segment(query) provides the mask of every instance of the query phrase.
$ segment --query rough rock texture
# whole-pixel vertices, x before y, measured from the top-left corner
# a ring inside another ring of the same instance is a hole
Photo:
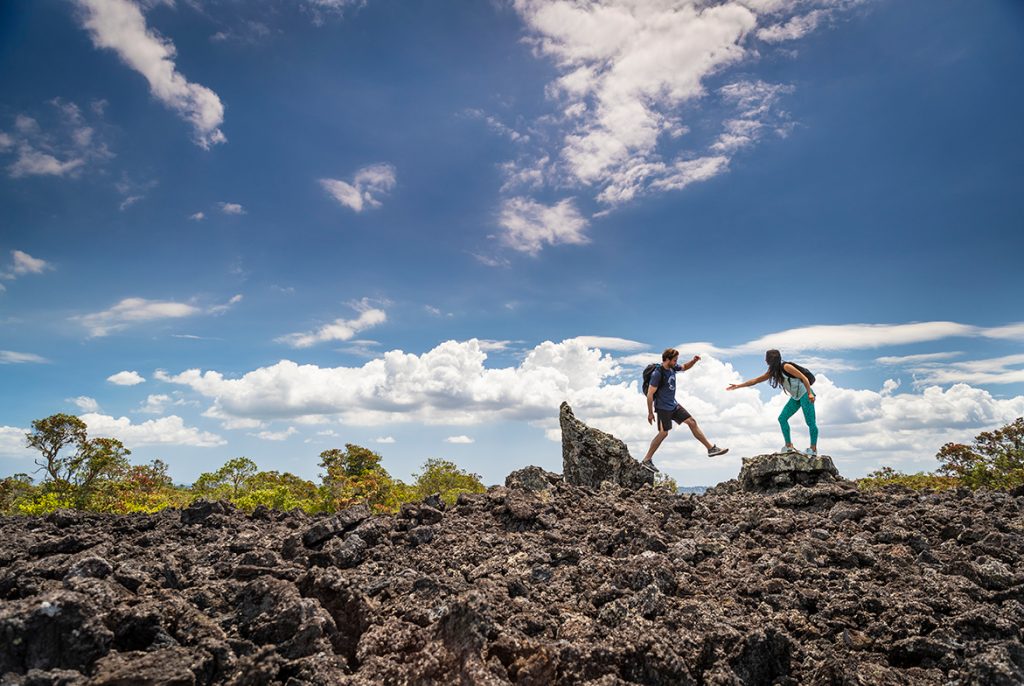
[[[566,481],[570,484],[598,490],[605,481],[631,489],[637,489],[646,484],[653,484],[653,474],[640,466],[638,461],[631,457],[625,443],[611,435],[590,427],[575,417],[569,404],[564,401],[560,407],[560,423],[562,436],[563,474]]]
[[[115,516],[62,512],[43,518],[0,518],[0,684],[591,684],[779,684],[1024,684],[1024,497],[959,490],[924,495],[897,488],[863,494],[844,482],[765,493],[681,497],[651,488],[580,488],[532,469],[545,488],[493,487],[484,494],[464,495],[449,509],[437,500],[404,506],[397,516],[375,516],[360,507],[327,518],[259,509],[248,517],[223,503],[149,515]]]
[[[811,486],[819,484],[839,482],[843,480],[829,456],[823,455],[811,457],[798,453],[773,453],[744,458],[738,478],[724,482],[709,490],[710,495],[720,495],[741,492],[777,492],[796,485]]]

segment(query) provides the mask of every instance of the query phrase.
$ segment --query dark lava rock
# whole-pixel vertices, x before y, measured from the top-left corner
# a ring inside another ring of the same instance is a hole
[[[255,518],[233,509],[201,506],[185,522],[181,512],[119,516],[0,517],[6,562],[0,565],[0,684],[292,684],[555,684],[622,686],[628,684],[898,685],[1024,684],[1024,499],[999,493],[960,491],[917,493],[902,489],[862,492],[843,481],[778,490],[678,496],[658,489],[582,488],[537,472],[481,494],[468,494],[446,511],[433,502],[410,503],[399,515],[372,515],[365,507],[318,518],[268,511]]]
[[[809,486],[837,481],[841,478],[830,457],[825,455],[809,456],[798,453],[774,453],[744,458],[738,480],[741,489],[750,492],[776,491],[798,485]]]
[[[561,475],[552,473],[535,466],[529,466],[513,472],[505,478],[505,487],[509,489],[515,489],[529,491],[545,491],[563,480]]]
[[[563,476],[569,484],[598,490],[605,481],[633,490],[640,488],[646,484],[653,484],[653,474],[640,466],[639,462],[631,457],[625,444],[614,436],[590,427],[575,417],[569,404],[564,401],[560,407],[560,423],[562,436]]]

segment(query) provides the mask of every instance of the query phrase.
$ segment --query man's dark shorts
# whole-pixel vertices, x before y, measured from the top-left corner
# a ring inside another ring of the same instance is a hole
[[[677,406],[675,410],[666,410],[656,409],[659,430],[670,431],[672,428],[672,421],[674,420],[680,424],[691,418],[691,414],[681,406]]]

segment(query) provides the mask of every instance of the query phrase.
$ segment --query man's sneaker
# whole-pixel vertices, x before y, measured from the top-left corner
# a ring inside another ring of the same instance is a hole
[[[714,457],[725,454],[730,450],[727,448],[723,449],[718,447],[717,445],[713,445],[708,451],[708,457]]]
[[[800,451],[791,445],[789,446],[784,446],[780,451],[779,449],[779,454],[799,453]]]
[[[811,457],[817,457],[817,453],[816,449],[808,447],[804,452],[804,455]]]
[[[652,461],[648,460],[645,460],[640,463],[641,467],[653,473],[658,473],[660,470],[654,465]]]

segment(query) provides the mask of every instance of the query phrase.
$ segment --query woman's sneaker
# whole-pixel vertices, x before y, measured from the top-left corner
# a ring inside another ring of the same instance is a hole
[[[793,446],[785,446],[779,450],[779,454],[799,453],[800,451]]]
[[[811,457],[817,457],[817,453],[816,449],[808,447],[804,452],[804,455]]]
[[[708,451],[708,457],[714,457],[726,454],[730,450],[727,448],[723,449],[718,447],[717,445],[713,445]]]
[[[659,473],[660,470],[652,463],[654,462],[649,460],[645,460],[640,463],[641,467],[652,473]]]

